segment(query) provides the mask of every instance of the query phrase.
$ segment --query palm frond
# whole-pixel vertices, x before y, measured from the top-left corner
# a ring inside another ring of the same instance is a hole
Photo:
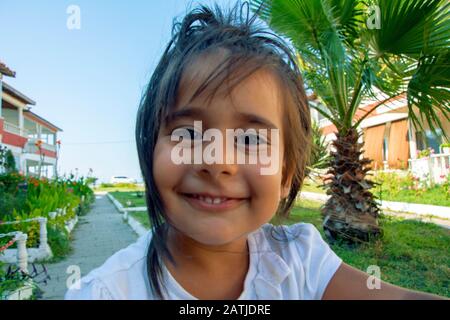
[[[436,134],[435,130],[437,125],[447,138],[447,134],[443,127],[437,112],[442,114],[446,119],[450,121],[450,52],[448,49],[445,53],[436,55],[426,56],[420,59],[419,64],[408,86],[408,101],[409,115],[412,121],[415,126],[423,129],[421,123],[414,113],[413,108],[417,108],[420,113],[422,121],[424,117],[428,122],[430,129]]]
[[[371,2],[375,4],[380,8],[381,29],[368,30],[371,37],[371,46],[378,56],[382,56],[386,54],[405,55],[418,59],[421,54],[442,49],[448,48],[450,33],[450,24],[449,13],[450,3],[446,3],[441,0],[423,0],[419,1],[403,0],[376,0]]]

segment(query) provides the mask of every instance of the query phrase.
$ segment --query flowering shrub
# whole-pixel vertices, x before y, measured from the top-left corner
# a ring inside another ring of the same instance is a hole
[[[421,188],[419,178],[415,177],[409,172],[403,177],[398,174],[394,172],[385,172],[381,171],[376,173],[373,179],[376,183],[379,183],[377,190],[379,193],[382,187],[383,192],[387,192],[391,195],[397,195],[403,190],[416,190],[420,192]]]
[[[442,175],[440,179],[446,179],[444,183],[436,184],[430,184],[429,178],[429,174],[419,178],[415,176],[409,171],[403,173],[379,171],[369,178],[378,183],[373,189],[372,193],[382,200],[386,200],[388,198],[392,201],[408,202],[430,204],[449,206],[450,194],[450,174],[446,176]]]
[[[433,148],[428,148],[420,151],[417,151],[417,158],[421,158],[428,157],[436,152],[435,151]]]
[[[50,180],[46,178],[38,178],[27,176],[15,172],[10,174],[0,174],[0,203],[0,233],[6,233],[14,231],[22,231],[28,235],[27,244],[28,247],[36,247],[39,243],[39,223],[35,221],[12,225],[2,225],[1,221],[19,221],[37,217],[46,217],[48,221],[47,227],[59,230],[65,230],[65,223],[69,220],[74,218],[76,214],[84,214],[88,209],[90,204],[94,199],[92,190],[88,187],[83,178],[75,180],[73,176]],[[58,215],[52,219],[49,218],[49,213],[64,208],[66,209],[66,215]],[[7,239],[0,239],[0,246]],[[84,196],[85,202],[81,201]]]
[[[446,178],[446,180],[442,185],[444,189],[445,191],[446,189],[446,199],[450,199],[450,174],[448,174]]]

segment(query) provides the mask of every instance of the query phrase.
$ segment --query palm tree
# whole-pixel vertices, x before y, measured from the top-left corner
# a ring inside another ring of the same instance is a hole
[[[381,234],[378,219],[380,211],[370,190],[374,185],[367,177],[371,160],[363,157],[363,143],[357,142],[360,135],[357,129],[362,120],[388,100],[406,92],[408,104],[408,116],[415,127],[423,128],[421,121],[426,120],[434,134],[438,125],[447,136],[438,115],[438,111],[449,120],[450,82],[450,58],[449,41],[450,37],[449,2],[441,0],[253,0],[252,9],[278,34],[289,39],[298,53],[299,66],[303,73],[306,85],[313,90],[327,110],[313,106],[316,110],[335,125],[338,131],[332,145],[334,149],[328,173],[332,177],[326,185],[327,193],[332,196],[322,208],[324,232],[332,239],[340,238],[353,242],[366,241]],[[378,99],[379,103],[360,118],[354,116],[363,99],[377,97],[380,90],[387,99]],[[414,110],[418,110],[421,120],[415,115]]]
[[[327,169],[330,159],[329,151],[328,150],[329,144],[323,135],[319,124],[314,121],[312,123],[312,146],[310,154],[309,163],[307,167],[305,172],[305,176],[308,177],[313,178],[313,175],[317,174],[317,171],[321,169]]]

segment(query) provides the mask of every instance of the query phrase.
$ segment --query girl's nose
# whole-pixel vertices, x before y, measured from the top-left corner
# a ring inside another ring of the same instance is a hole
[[[224,163],[218,163],[208,164],[204,163],[198,166],[198,174],[202,176],[209,176],[210,178],[217,179],[221,178],[235,176],[238,171],[238,165],[234,163],[230,164]]]
[[[204,158],[202,162],[196,169],[200,175],[207,175],[215,179],[222,177],[230,176],[234,176],[238,171],[238,166],[236,156],[236,151],[233,147],[228,149],[225,142],[220,156],[212,161],[212,158],[208,160]]]

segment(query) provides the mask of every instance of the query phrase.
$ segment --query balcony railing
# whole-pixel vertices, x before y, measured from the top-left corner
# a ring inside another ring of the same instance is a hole
[[[42,148],[47,150],[56,152],[56,146],[51,144],[45,143],[43,143],[42,146]]]
[[[430,182],[439,183],[446,181],[446,177],[450,174],[450,154],[433,154],[428,157],[421,158],[417,159],[409,159],[409,165],[412,172],[415,176],[422,178],[429,178]]]
[[[23,133],[19,126],[13,124],[5,121],[4,124],[4,130],[10,133],[17,135],[22,135]]]
[[[38,150],[36,146],[35,148],[35,143],[39,140],[38,138],[30,137],[29,136],[28,144],[34,148],[31,149],[27,151],[33,153]],[[41,148],[47,150],[56,152],[57,150],[55,145],[49,144],[44,142],[41,144]]]
[[[18,126],[9,122],[4,121],[4,130],[10,133],[17,135],[19,135],[26,138],[30,135],[30,133],[27,129],[23,128],[22,129]]]

